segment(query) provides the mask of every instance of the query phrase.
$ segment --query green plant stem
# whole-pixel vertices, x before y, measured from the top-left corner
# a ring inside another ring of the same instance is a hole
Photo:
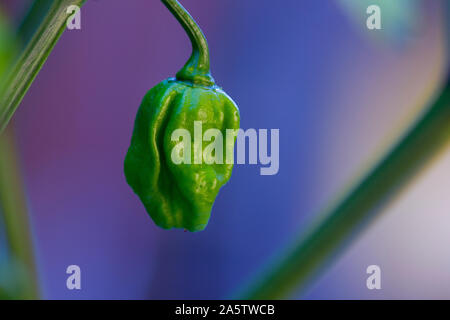
[[[16,298],[35,299],[39,297],[37,274],[34,261],[33,249],[26,205],[26,201],[18,164],[18,159],[12,131],[2,134],[29,87],[43,65],[65,28],[66,20],[69,16],[66,11],[68,6],[73,5],[81,6],[86,0],[36,0],[16,33],[21,45],[22,52],[15,62],[9,73],[2,80],[3,85],[0,91],[0,204],[4,219],[6,232],[11,253],[11,272],[10,276],[15,278],[13,281],[14,287],[12,292],[8,292],[5,288],[0,288],[0,297],[5,298]]]
[[[295,242],[282,259],[274,262],[266,271],[239,294],[239,298],[250,299],[272,299],[285,298],[295,291],[299,293],[303,292],[315,277],[324,269],[325,265],[342,252],[346,245],[361,232],[363,228],[381,212],[384,205],[397,194],[418,172],[424,166],[437,154],[447,146],[450,138],[450,28],[446,28],[447,64],[447,78],[439,96],[435,102],[383,160],[376,166],[335,206],[325,212],[324,219],[317,222],[299,239]],[[450,2],[444,4],[443,20],[450,27]]]
[[[17,29],[17,39],[21,42],[23,51],[25,45],[29,43],[35,33],[43,20],[46,16],[52,6],[53,0],[34,0],[24,19],[22,20],[20,25]]]
[[[33,248],[26,204],[26,197],[23,188],[19,165],[20,162],[17,156],[13,132],[11,127],[0,136],[0,204],[4,217],[6,233],[12,257],[12,261],[17,261],[27,271],[19,274],[19,270],[12,270],[21,276],[16,279],[19,294],[21,295],[16,298],[30,299],[35,299],[39,297],[37,274],[34,261]]]
[[[450,136],[450,81],[447,81],[443,91],[433,105],[392,151],[346,196],[331,210],[325,216],[326,218],[313,227],[308,233],[298,241],[282,260],[277,263],[243,293],[241,297],[245,299],[273,299],[286,298],[294,291],[302,292],[310,282],[313,276],[317,276],[331,258],[339,254],[349,241],[354,237],[380,212],[382,207],[426,164],[440,151],[448,144]]]
[[[76,5],[81,6],[86,0],[55,0],[48,13],[37,31],[29,42],[7,77],[3,87],[0,91],[0,134],[4,130],[32,83],[41,68],[66,27],[66,21],[69,16],[66,11],[70,5]]]
[[[181,4],[176,0],[161,0],[163,3],[175,17],[179,22],[185,31],[187,33],[192,44],[192,55],[186,64],[177,74],[177,78],[180,80],[188,81],[205,85],[210,86],[214,85],[214,80],[211,75],[210,70],[210,61],[209,50],[206,38],[198,25],[193,18]]]

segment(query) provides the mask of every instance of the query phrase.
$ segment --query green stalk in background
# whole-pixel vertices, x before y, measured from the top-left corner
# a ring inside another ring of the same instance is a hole
[[[73,5],[81,6],[86,0],[35,0],[29,12],[17,32],[17,39],[21,53],[16,60],[12,68],[1,78],[0,105],[0,212],[3,216],[11,257],[8,265],[0,271],[0,275],[6,276],[0,284],[6,286],[0,288],[0,299],[35,299],[39,297],[37,274],[34,261],[33,249],[26,207],[26,200],[21,178],[18,158],[12,129],[2,134],[11,118],[34,79],[46,60],[65,28],[68,15],[66,11],[68,6]]]
[[[20,186],[20,177],[14,145],[12,132],[11,130],[0,137],[0,231],[2,235],[0,246],[1,253],[0,270],[0,299],[27,298],[37,298],[37,286],[31,240],[24,194]],[[0,76],[4,76],[5,72],[12,63],[20,47],[20,42],[6,16],[0,8]]]
[[[77,5],[81,7],[86,0],[54,0],[52,5],[48,13],[37,31],[26,46],[23,52],[9,73],[0,92],[0,134],[4,130],[26,93],[31,84],[38,73],[55,45],[65,29],[68,16],[66,10],[71,5]],[[27,21],[22,24],[25,38],[29,27]]]
[[[0,137],[0,206],[3,216],[8,244],[11,253],[9,270],[2,271],[9,277],[11,294],[14,298],[27,299],[34,299],[38,297],[38,284],[33,252],[33,248],[26,204],[26,197],[23,190],[22,179],[20,172],[20,162],[18,158],[12,129],[10,128],[3,133]]]
[[[448,81],[442,93],[426,114],[414,127],[404,139],[335,207],[327,214],[325,219],[312,228],[292,249],[286,256],[243,294],[241,298],[256,299],[278,299],[288,297],[293,291],[305,289],[310,282],[312,277],[317,276],[327,263],[341,251],[372,219],[378,215],[389,200],[395,196],[408,181],[412,178],[445,147],[449,145],[450,137],[450,81]]]
[[[405,185],[413,178],[443,150],[450,145],[450,29],[447,29],[447,47],[448,53],[447,78],[435,102],[425,113],[421,118],[379,164],[374,167],[358,184],[333,207],[325,212],[322,219],[315,224],[297,241],[290,247],[282,258],[273,264],[258,278],[237,296],[244,299],[278,299],[287,298],[294,292],[300,293],[305,291],[310,283],[324,270],[371,221],[382,212],[383,207],[400,192]],[[450,3],[447,3],[447,24],[450,25]]]
[[[52,0],[34,0],[28,12],[17,29],[17,36],[21,43],[23,50],[30,41],[40,25],[43,20],[47,15],[50,11],[50,9],[54,1]]]

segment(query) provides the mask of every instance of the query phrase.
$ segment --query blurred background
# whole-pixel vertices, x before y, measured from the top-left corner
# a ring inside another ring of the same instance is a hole
[[[195,18],[208,38],[212,60],[212,73],[217,82],[237,103],[241,110],[241,128],[280,128],[280,172],[274,176],[259,176],[259,166],[236,165],[231,180],[218,195],[207,230],[200,232],[166,231],[156,227],[126,183],[123,172],[123,162],[130,140],[135,114],[145,93],[163,79],[174,76],[190,55],[190,44],[183,30],[159,0],[88,0],[81,12],[81,30],[66,30],[28,92],[10,125],[15,131],[20,165],[30,218],[39,282],[44,299],[216,299],[230,297],[305,229],[330,202],[379,159],[432,100],[446,75],[447,61],[446,48],[445,1],[406,0],[390,1],[312,0],[180,1]],[[450,148],[436,157],[366,231],[314,282],[309,291],[293,298],[320,299],[450,299],[450,156]],[[17,25],[31,2],[26,0],[0,0],[6,15]],[[366,6],[379,2],[382,12],[382,30],[371,31],[366,28]],[[66,267],[73,264],[80,265],[82,274],[82,291],[66,289]],[[382,290],[368,290],[366,268],[373,264],[380,265],[382,273]],[[7,243],[0,230],[0,261],[8,261]]]

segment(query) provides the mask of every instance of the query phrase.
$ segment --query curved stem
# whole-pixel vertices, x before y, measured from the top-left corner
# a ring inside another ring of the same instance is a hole
[[[215,84],[210,72],[210,62],[209,51],[207,41],[203,33],[198,25],[192,17],[182,5],[176,0],[161,0],[164,4],[180,23],[190,38],[192,45],[192,54],[185,66],[177,73],[177,79],[210,86]]]

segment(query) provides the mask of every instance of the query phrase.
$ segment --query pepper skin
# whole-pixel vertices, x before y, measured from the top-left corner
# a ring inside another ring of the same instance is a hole
[[[179,164],[173,163],[171,154],[178,142],[172,140],[172,133],[177,129],[185,129],[190,132],[192,160],[195,156],[202,158],[206,142],[199,150],[194,141],[194,122],[201,121],[203,132],[212,128],[218,129],[225,138],[227,129],[238,130],[240,118],[238,108],[231,98],[216,85],[210,73],[209,52],[205,37],[193,19],[176,0],[161,0],[174,15],[186,31],[192,43],[193,52],[189,60],[175,78],[170,78],[160,83],[146,94],[138,111],[130,147],[126,156],[124,169],[127,182],[140,198],[149,214],[157,225],[165,229],[180,228],[193,232],[202,230],[207,226],[215,199],[220,189],[231,177],[233,164],[221,163],[205,164],[207,163],[195,164],[193,159],[190,164],[183,163]],[[235,136],[231,141],[223,143],[223,156],[234,150]]]

